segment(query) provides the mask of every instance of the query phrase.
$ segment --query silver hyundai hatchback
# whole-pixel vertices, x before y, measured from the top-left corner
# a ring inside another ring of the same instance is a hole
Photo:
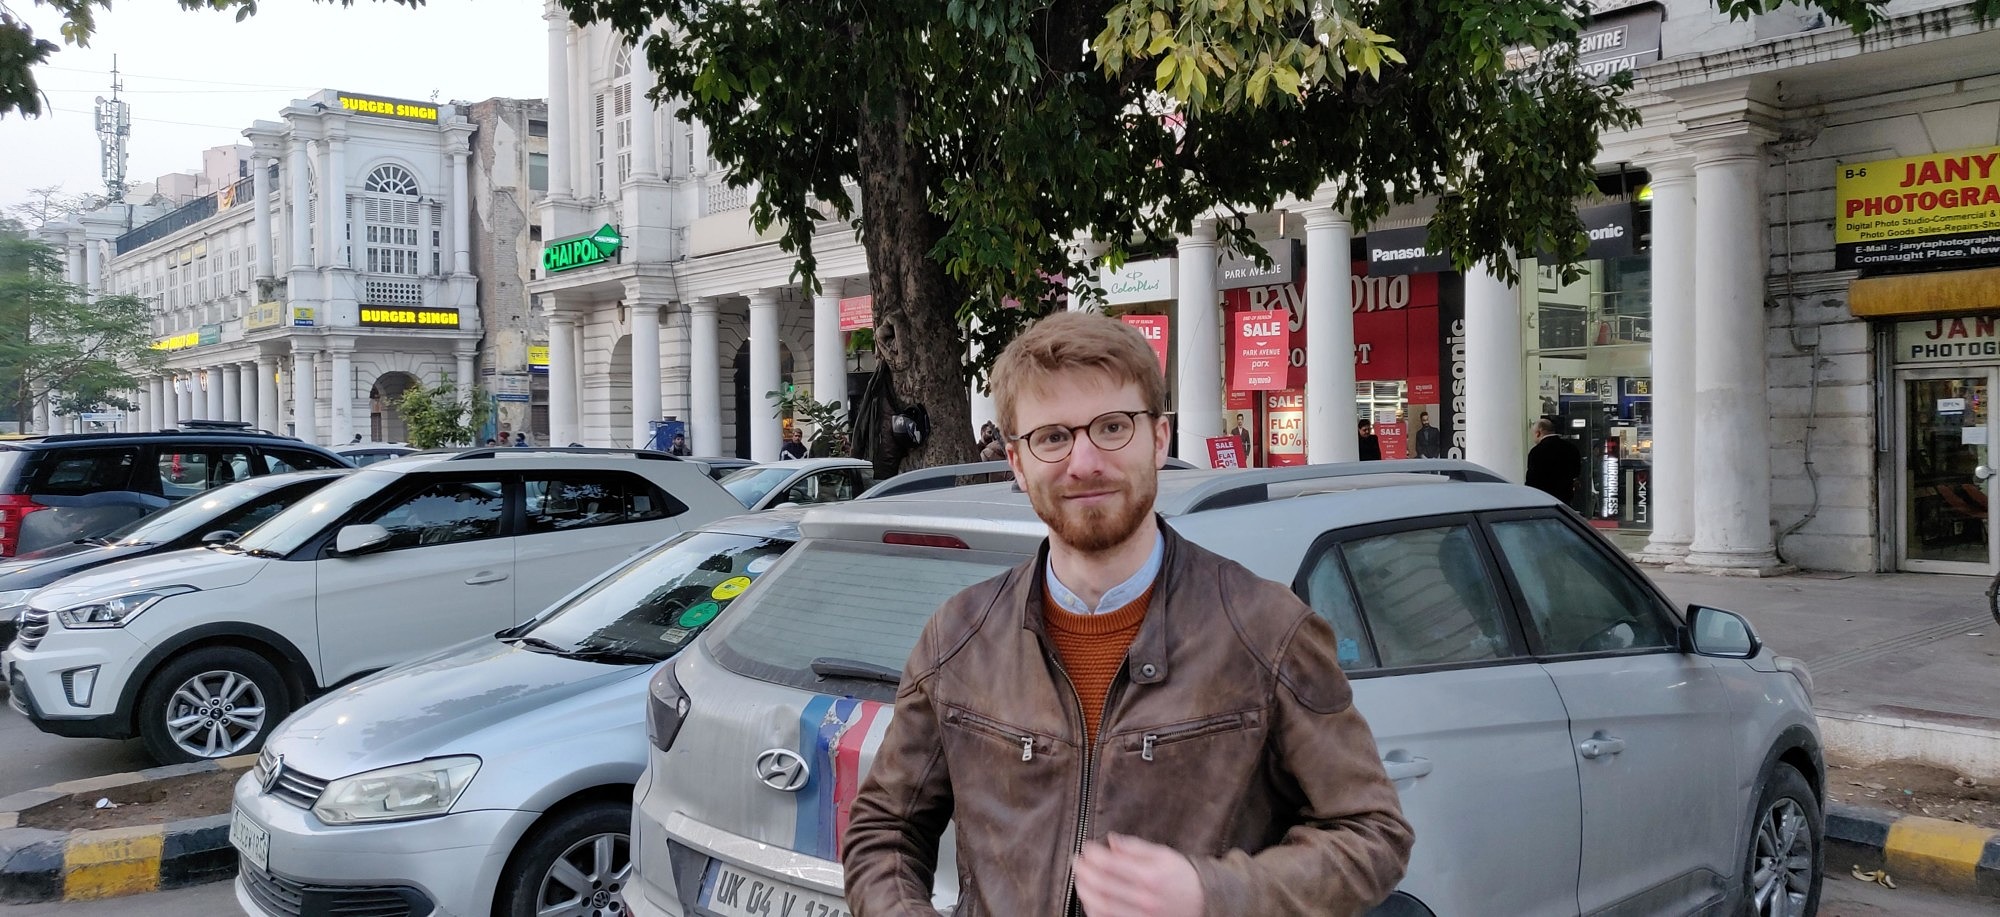
[[[1243,471],[1182,471],[1160,477],[1157,507],[1178,533],[1292,589],[1336,628],[1340,657],[1418,838],[1405,881],[1377,915],[1696,914],[1748,904],[1758,914],[1812,914],[1822,879],[1824,769],[1804,665],[1770,652],[1740,616],[1709,608],[1677,609],[1613,547],[1554,499],[1462,462],[1422,460]],[[916,504],[892,498],[811,510],[801,525],[803,539],[727,619],[654,675],[649,691],[649,762],[638,786],[628,907],[639,917],[847,913],[837,855],[849,807],[890,718],[900,669],[928,617],[949,595],[1031,557],[1046,532],[1022,493],[998,485],[963,488]],[[942,843],[934,905],[956,905],[953,842]]]

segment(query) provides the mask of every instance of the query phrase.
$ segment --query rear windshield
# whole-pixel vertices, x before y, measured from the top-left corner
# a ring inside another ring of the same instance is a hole
[[[817,692],[833,690],[865,696],[892,696],[894,684],[882,683],[877,691],[849,679],[825,683],[813,670],[814,660],[831,659],[889,672],[900,672],[929,617],[947,600],[965,588],[998,575],[1023,560],[1015,555],[960,550],[836,541],[808,541],[789,554],[714,632],[710,649],[723,666],[747,677]]]

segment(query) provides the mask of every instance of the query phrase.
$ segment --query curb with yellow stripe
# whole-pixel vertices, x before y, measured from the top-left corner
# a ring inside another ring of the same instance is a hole
[[[1832,803],[1826,814],[1826,837],[1829,873],[1856,865],[1868,870],[1885,869],[1897,883],[1916,882],[1947,892],[2000,898],[2000,831],[1955,822],[1879,809]]]
[[[237,857],[228,840],[229,815],[225,814],[131,827],[62,831],[18,826],[23,811],[79,793],[92,793],[145,782],[221,770],[240,770],[254,763],[254,755],[239,758],[172,766],[62,783],[0,799],[0,903],[14,904],[111,898],[222,880],[234,875]]]

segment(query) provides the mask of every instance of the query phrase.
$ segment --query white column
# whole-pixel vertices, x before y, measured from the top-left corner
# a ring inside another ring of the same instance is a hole
[[[286,172],[290,187],[290,195],[289,270],[296,272],[311,267],[310,228],[310,197],[306,143],[303,139],[295,137],[290,140]],[[294,288],[288,291],[289,298],[303,298],[299,290]]]
[[[819,402],[841,401],[843,414],[849,409],[845,369],[845,336],[840,329],[839,302],[843,286],[841,281],[827,281],[821,293],[813,298],[813,398]]]
[[[578,406],[580,376],[575,347],[576,331],[576,316],[570,312],[552,311],[550,315],[550,361],[549,370],[550,444],[558,447],[581,441]]]
[[[652,181],[659,179],[657,119],[655,104],[645,93],[652,88],[653,74],[646,62],[643,44],[633,52],[633,92],[632,133],[633,163],[632,176],[635,180]]]
[[[548,195],[551,200],[563,201],[572,198],[570,155],[577,138],[572,132],[570,117],[568,42],[569,24],[565,10],[553,5],[545,15],[548,25],[548,102],[547,109],[549,124],[548,163]]]
[[[663,416],[662,405],[660,304],[637,298],[631,305],[631,354],[632,368],[631,391],[632,403],[630,440],[635,448],[647,445],[652,438],[652,422],[661,420]]]
[[[139,423],[131,429],[137,431],[147,431],[161,429],[163,425],[163,415],[160,396],[161,385],[158,377],[149,377],[141,381],[140,398],[142,409],[142,416]]]
[[[178,420],[182,422],[199,419],[198,406],[200,402],[200,393],[198,379],[191,373],[177,379],[177,396]]]
[[[1652,220],[1651,404],[1653,415],[1651,466],[1651,528],[1649,541],[1639,557],[1650,562],[1669,563],[1685,556],[1693,539],[1695,472],[1695,339],[1696,211],[1695,184],[1691,161],[1676,160],[1650,165]]]
[[[255,364],[257,395],[257,421],[260,428],[275,432],[280,430],[281,401],[276,377],[278,362],[276,356],[260,355]]]
[[[451,209],[453,224],[453,272],[462,275],[472,272],[469,252],[470,238],[469,206],[470,202],[469,179],[469,151],[459,146],[452,152],[454,189]]]
[[[235,364],[222,364],[210,370],[211,377],[219,377],[215,392],[220,394],[222,402],[217,413],[220,419],[230,421],[239,421],[244,418],[241,411],[242,401],[242,390],[240,384],[239,367]]]
[[[1765,164],[1760,139],[1741,135],[1701,141],[1696,145],[1695,210],[1695,437],[1704,470],[1696,482],[1694,534],[1685,563],[1696,568],[1769,570],[1778,566],[1771,526],[1769,427],[1763,295],[1766,270],[1764,204],[1759,183]]]
[[[211,366],[202,371],[202,375],[206,400],[206,408],[202,418],[210,420],[225,420],[225,392],[223,376],[225,375],[219,366]]]
[[[973,381],[968,386],[970,424],[975,443],[979,440],[985,424],[997,421],[997,407],[990,393],[982,391],[979,382]],[[983,355],[983,350],[973,337],[981,328],[980,323],[975,319],[970,322],[967,332],[968,342],[968,359],[976,363]]]
[[[750,370],[749,417],[737,420],[750,425],[751,459],[761,462],[778,460],[782,444],[782,424],[767,394],[781,388],[778,290],[762,289],[749,293]]]
[[[47,398],[45,394],[34,399],[32,431],[40,433],[52,432],[50,425],[50,413]]]
[[[257,366],[253,360],[234,364],[240,400],[238,406],[239,419],[257,426],[259,417],[258,408]],[[258,427],[262,429],[271,429],[267,427]]]
[[[476,385],[476,354],[473,350],[467,349],[455,352],[456,374],[454,379],[459,397],[468,401],[474,396]]]
[[[322,211],[318,265],[323,268],[347,266],[341,255],[345,241],[345,234],[344,141],[337,136],[327,138],[320,183]]]
[[[1307,321],[1306,444],[1310,464],[1358,461],[1358,438],[1353,431],[1355,378],[1351,244],[1353,224],[1330,208],[1316,208],[1306,212],[1306,301]]]
[[[317,431],[317,399],[314,354],[299,342],[294,342],[293,349],[294,421],[296,428],[295,435],[308,442],[316,443],[320,441]]]
[[[1486,466],[1510,481],[1525,480],[1529,418],[1526,405],[1522,322],[1518,291],[1481,265],[1465,275],[1466,370],[1467,460]]]
[[[1195,221],[1191,235],[1179,239],[1178,296],[1175,322],[1179,327],[1180,345],[1174,409],[1178,426],[1178,456],[1198,465],[1206,461],[1206,439],[1222,434],[1222,346],[1219,294],[1216,281],[1217,245],[1213,225],[1207,221]]]
[[[87,238],[84,243],[85,263],[85,275],[82,285],[87,293],[87,300],[95,301],[102,289],[102,246],[99,240]]]
[[[331,371],[328,385],[329,403],[329,443],[337,445],[349,442],[354,434],[353,421],[354,381],[351,360],[352,352],[351,345],[336,345],[329,348]]]
[[[65,282],[81,287],[85,286],[86,268],[85,242],[81,230],[73,230],[67,238],[65,270]]]
[[[721,409],[718,305],[714,299],[698,299],[690,304],[690,443],[694,455],[715,457],[723,455],[721,444]]]
[[[268,174],[269,160],[265,156],[257,155],[252,158],[252,169],[254,204],[254,243],[256,247],[256,276],[260,281],[274,278],[274,247],[271,229],[270,210],[272,189]]]
[[[161,379],[161,429],[176,429],[182,420],[188,416],[184,408],[183,396],[179,387],[179,380],[170,373]]]

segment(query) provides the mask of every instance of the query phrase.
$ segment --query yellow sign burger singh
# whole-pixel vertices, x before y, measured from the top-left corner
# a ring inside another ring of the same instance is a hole
[[[450,330],[460,328],[460,313],[455,309],[363,306],[360,310],[360,324],[364,326],[385,327],[425,328]]]
[[[343,109],[352,114],[401,119],[434,123],[438,121],[438,110],[435,106],[412,101],[359,95],[342,92],[337,97]]]
[[[1837,165],[1836,261],[1839,269],[1957,268],[1986,263],[2000,263],[2000,146],[1897,159]]]

